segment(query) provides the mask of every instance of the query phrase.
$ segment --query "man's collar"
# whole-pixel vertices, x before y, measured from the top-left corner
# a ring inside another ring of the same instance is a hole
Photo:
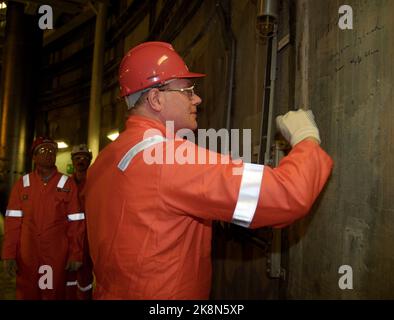
[[[147,128],[145,129],[153,128],[157,129],[165,135],[166,133],[166,129],[164,125],[158,120],[143,116],[139,115],[131,115],[127,120],[126,124],[126,128],[128,129],[136,127]]]

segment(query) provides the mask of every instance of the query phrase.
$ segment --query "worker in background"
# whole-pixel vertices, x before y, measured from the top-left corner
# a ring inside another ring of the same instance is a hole
[[[166,121],[172,121],[175,132],[181,129],[195,130],[197,126],[197,108],[202,100],[194,90],[193,80],[205,75],[190,72],[182,59],[167,42],[146,42],[131,49],[123,59],[120,66],[120,76],[121,96],[125,98],[129,111],[126,128],[115,141],[102,150],[89,170],[86,191],[87,224],[90,248],[96,280],[96,287],[93,294],[95,299],[209,299],[211,284],[211,220],[220,220],[251,228],[268,226],[283,227],[306,215],[325,184],[332,168],[333,162],[320,146],[320,136],[311,111],[292,111],[277,119],[278,127],[294,148],[275,169],[261,165],[230,161],[226,163],[219,154],[200,147],[189,141],[181,139],[166,129]],[[180,150],[192,150],[195,156],[205,154],[207,160],[211,156],[219,161],[202,164],[197,161],[186,163],[165,160],[176,158]],[[149,155],[154,156],[163,151],[165,162],[150,162]]]
[[[87,233],[85,233],[84,243],[83,262],[82,266],[76,271],[69,274],[67,284],[67,299],[72,300],[90,300],[92,297],[92,285],[93,281],[92,264],[89,252]],[[83,210],[84,210],[85,198],[85,187],[87,171],[90,165],[92,158],[92,153],[85,143],[73,147],[71,153],[71,158],[74,170],[72,177],[78,188],[78,196]]]
[[[10,196],[6,212],[4,241],[2,251],[2,258],[4,262],[4,267],[10,276],[16,276],[16,299],[65,299],[66,273],[75,271],[82,265],[83,241],[85,234],[85,222],[78,198],[77,189],[74,180],[60,173],[55,166],[57,150],[57,143],[47,137],[39,137],[33,142],[31,151],[35,167],[34,171],[21,177],[14,185]]]

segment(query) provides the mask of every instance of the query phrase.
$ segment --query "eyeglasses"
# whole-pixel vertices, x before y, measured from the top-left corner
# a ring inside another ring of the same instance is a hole
[[[56,150],[52,148],[42,147],[38,148],[35,152],[37,154],[41,154],[48,153],[52,154],[56,152]]]
[[[194,91],[195,85],[194,83],[191,87],[176,89],[165,89],[159,88],[159,91],[163,91],[178,92],[184,93],[189,99],[193,99],[191,98],[193,97],[195,93]]]

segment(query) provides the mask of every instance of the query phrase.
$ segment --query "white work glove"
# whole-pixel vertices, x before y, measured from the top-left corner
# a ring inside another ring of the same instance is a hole
[[[314,120],[314,116],[311,110],[306,110],[300,109],[296,111],[290,111],[284,115],[278,116],[276,119],[276,123],[278,128],[282,134],[285,139],[294,147],[298,143],[307,138],[315,138],[320,144],[321,142],[318,128]]]

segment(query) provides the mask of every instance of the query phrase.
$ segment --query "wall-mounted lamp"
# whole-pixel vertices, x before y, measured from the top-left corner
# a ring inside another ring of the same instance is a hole
[[[3,9],[7,8],[7,6],[5,2],[1,2],[0,5],[0,10]]]
[[[277,21],[278,17],[278,12],[279,0],[259,0],[258,7],[257,25],[258,29],[263,37],[268,37],[272,36],[275,30],[275,25]]]
[[[68,144],[66,142],[62,141],[56,141],[58,146],[58,149],[63,149],[68,148]]]
[[[107,135],[108,138],[112,141],[113,141],[119,136],[119,132],[118,130],[114,130],[110,132]]]

